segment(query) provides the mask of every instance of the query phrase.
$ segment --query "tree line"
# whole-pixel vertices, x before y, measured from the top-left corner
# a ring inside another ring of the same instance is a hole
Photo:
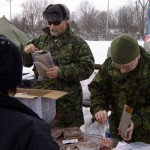
[[[93,5],[88,1],[84,1],[80,3],[79,7],[76,11],[72,12],[71,13],[70,20],[69,24],[71,29],[86,40],[92,41],[103,40],[111,40],[118,35],[122,33],[128,33],[134,36],[138,39],[143,39],[145,30],[145,28],[147,13],[148,1],[146,0],[137,0],[135,3],[131,0],[129,0],[128,5],[117,8],[119,9],[113,10],[109,10],[109,15],[108,12],[96,9],[94,5]],[[34,37],[42,33],[41,29],[47,25],[47,22],[43,19],[42,14],[42,13],[48,5],[53,3],[53,1],[43,0],[31,0],[33,1],[28,0],[27,2],[23,3],[22,4],[22,12],[13,18],[11,21],[14,25],[27,34],[28,37],[32,39]],[[106,35],[106,31],[107,15],[108,15],[108,35]]]

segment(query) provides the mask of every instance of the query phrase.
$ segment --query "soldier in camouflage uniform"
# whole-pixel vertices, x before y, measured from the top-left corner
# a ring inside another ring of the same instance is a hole
[[[138,45],[138,42],[131,36],[127,34],[123,34],[112,41],[111,46],[111,57],[108,57],[103,64],[102,68],[99,71],[89,86],[91,93],[91,112],[93,116],[96,120],[102,124],[108,119],[108,113],[109,107],[111,104],[110,127],[110,133],[112,138],[116,138],[121,139],[121,137],[125,140],[129,142],[135,142],[140,141],[150,143],[150,83],[150,54],[147,53],[144,48]],[[118,135],[118,128],[123,108],[125,104],[133,108],[133,111],[130,124],[128,130],[127,138],[122,135]]]
[[[32,40],[24,49],[23,54],[23,58],[24,66],[29,67],[33,66],[33,61],[31,53],[37,50],[45,50],[50,51],[54,62],[54,67],[46,69],[47,76],[49,77],[48,80],[39,81],[35,83],[32,88],[44,89],[55,90],[59,90],[68,92],[69,93],[56,101],[57,110],[56,120],[58,121],[56,125],[58,127],[63,127],[80,126],[84,123],[84,119],[82,109],[82,89],[80,83],[81,80],[84,80],[90,77],[94,70],[94,58],[90,48],[85,40],[82,39],[69,29],[69,23],[68,25],[69,15],[69,10],[65,5],[61,4],[56,4],[52,5],[49,5],[43,13],[43,17],[47,20],[49,26],[43,29],[44,33],[37,38]],[[35,67],[33,72],[38,76],[36,69]]]

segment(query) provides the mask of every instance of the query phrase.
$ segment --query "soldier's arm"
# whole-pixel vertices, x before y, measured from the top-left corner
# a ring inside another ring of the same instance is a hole
[[[21,50],[22,55],[23,59],[23,65],[26,67],[30,67],[34,64],[32,63],[33,61],[32,57],[30,53],[26,53],[24,50],[24,49],[29,43],[28,44],[23,46]]]
[[[36,47],[38,47],[38,44],[41,38],[41,36],[37,37],[39,38],[36,38],[24,45],[23,45],[21,50],[23,59],[23,65],[26,67],[31,67],[33,65],[33,61],[31,53],[26,52],[25,49],[27,46],[28,48],[28,45],[32,44],[33,45],[32,48],[33,46],[37,49]]]
[[[142,128],[149,131],[150,131],[150,81],[149,83],[150,79],[148,78],[144,80],[143,79],[142,84],[139,90],[139,97],[137,99],[135,110],[133,110],[133,113],[132,118],[131,118],[134,124],[135,129],[136,128],[140,126],[144,127]]]
[[[110,85],[108,84],[111,84],[109,77],[107,73],[107,69],[105,69],[104,63],[102,68],[100,68],[100,69],[91,83],[90,83],[89,87],[91,94],[91,107],[90,109],[93,116],[94,118],[95,116],[95,114],[100,111],[104,110],[108,111],[110,103]]]

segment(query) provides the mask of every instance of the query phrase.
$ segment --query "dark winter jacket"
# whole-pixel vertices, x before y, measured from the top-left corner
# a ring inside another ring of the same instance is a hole
[[[125,103],[126,104],[133,108],[133,113],[132,118],[131,118],[134,123],[134,129],[132,138],[131,142],[140,141],[147,142],[145,143],[150,143],[150,54],[148,54],[141,46],[140,48],[141,58],[136,69],[125,75],[121,74],[119,70],[114,66],[110,57],[106,59],[106,60],[94,79],[90,85],[91,97],[91,111],[93,115],[94,116],[96,112],[100,111],[101,110],[108,110],[110,103],[112,107],[110,119],[110,125],[111,137],[116,138],[118,138],[117,134],[118,132],[118,128],[122,112]]]
[[[57,126],[61,127],[80,126],[85,123],[84,122],[84,121],[82,109],[82,89],[80,83],[81,79],[82,80],[88,79],[93,72],[94,70],[94,58],[90,48],[87,43],[68,28],[64,33],[63,35],[56,37],[51,36],[49,32],[49,28],[43,31],[46,33],[39,36],[39,37],[30,42],[32,43],[39,49],[47,50],[51,53],[55,66],[59,66],[60,70],[59,71],[59,75],[57,79],[49,79],[45,81],[40,81],[35,84],[33,88],[43,89],[58,90],[65,91],[69,93],[56,101],[57,111],[57,115],[60,121],[58,122]],[[24,59],[23,59],[25,67],[31,66],[33,65],[33,61],[31,55],[32,54],[26,54],[24,51],[23,55]]]
[[[37,114],[36,114],[29,108],[23,104],[19,101],[11,97],[6,96],[2,94],[0,94],[0,121],[1,119],[0,126],[0,150],[59,150],[59,147],[52,137],[48,126],[43,120],[39,118]]]

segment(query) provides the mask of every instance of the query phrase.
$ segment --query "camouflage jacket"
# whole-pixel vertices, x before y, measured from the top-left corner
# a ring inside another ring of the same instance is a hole
[[[68,28],[67,29],[64,34],[56,38],[50,35],[49,28],[47,27],[43,29],[43,30],[45,34],[41,35],[37,38],[31,41],[30,43],[32,43],[39,49],[46,50],[50,51],[55,65],[59,66],[60,70],[59,75],[59,80],[65,81],[68,82],[78,82],[85,79],[89,78],[89,77],[92,73],[94,69],[94,58],[90,48],[87,43]],[[33,62],[31,54],[27,54],[23,52],[23,62],[25,67],[31,67],[33,64]],[[34,70],[36,73],[35,69],[34,67]]]
[[[59,73],[59,77],[56,79],[49,79],[45,81],[41,81],[34,84],[33,88],[39,88],[46,89],[59,90],[68,92],[68,95],[63,97],[58,100],[57,101],[57,113],[60,112],[59,116],[61,116],[62,120],[69,122],[67,126],[79,126],[85,122],[83,122],[82,103],[82,91],[80,83],[81,80],[84,80],[90,77],[90,76],[93,72],[94,68],[94,58],[90,48],[86,42],[81,38],[75,34],[68,28],[67,29],[64,34],[56,38],[52,37],[49,32],[49,28],[45,28],[44,30],[45,34],[41,35],[37,38],[31,41],[38,49],[46,50],[50,51],[51,54],[55,65],[60,67]],[[23,58],[24,66],[29,67],[33,65],[33,61],[31,55],[32,54],[25,54],[23,51]],[[71,119],[67,120],[65,119],[66,117]],[[37,73],[35,69],[34,67],[35,74],[36,73]]]
[[[125,75],[122,75],[119,70],[115,68],[110,57],[106,59],[104,63],[103,62],[103,66],[99,71],[91,83],[89,87],[91,92],[91,112],[93,115],[97,112],[101,110],[108,110],[110,105],[111,105],[110,127],[111,137],[118,138],[119,138],[117,135],[118,131],[117,129],[119,125],[120,119],[123,109],[124,104],[126,104],[133,108],[133,111],[132,120],[134,123],[134,129],[132,139],[131,141],[141,141],[145,142],[150,143],[150,137],[149,139],[150,131],[150,54],[148,54],[141,46],[140,48],[141,58],[139,61],[138,65],[135,70]]]

